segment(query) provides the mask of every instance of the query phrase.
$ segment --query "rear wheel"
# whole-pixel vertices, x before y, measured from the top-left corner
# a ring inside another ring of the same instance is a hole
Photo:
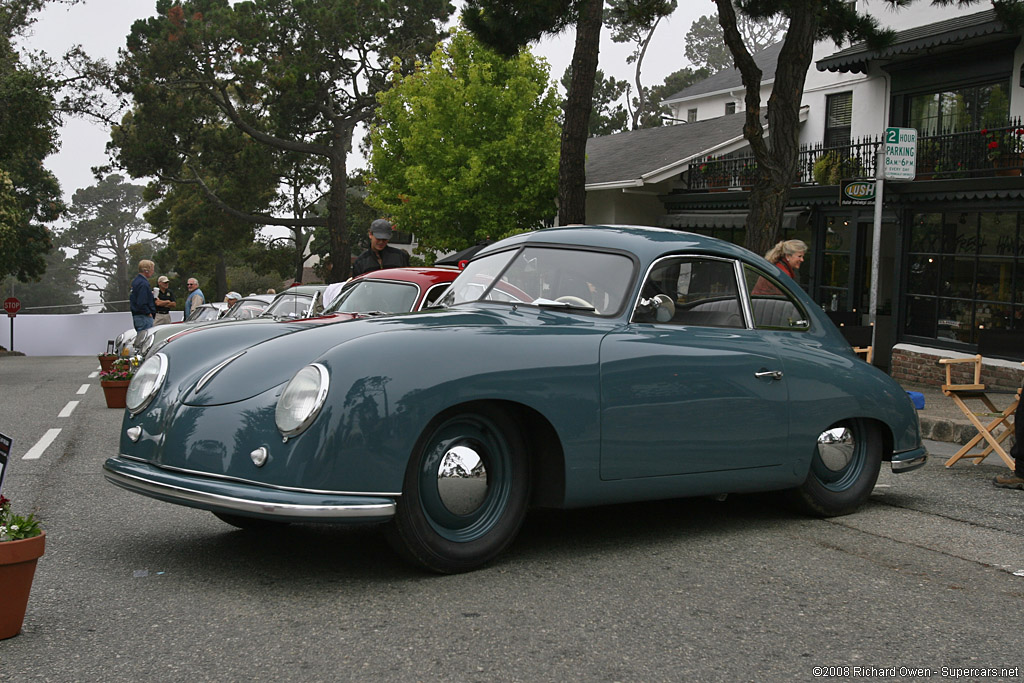
[[[790,492],[791,499],[804,511],[818,516],[837,516],[852,513],[865,502],[874,488],[881,467],[882,443],[877,428],[865,420],[854,419],[838,422],[819,436],[815,454],[806,480],[797,488]]]
[[[524,446],[514,422],[504,413],[490,406],[445,414],[434,420],[419,439],[408,465],[403,484],[403,493],[394,518],[389,527],[391,544],[407,559],[427,569],[441,573],[455,573],[473,569],[492,559],[508,546],[518,532],[526,513],[529,497],[529,465]]]

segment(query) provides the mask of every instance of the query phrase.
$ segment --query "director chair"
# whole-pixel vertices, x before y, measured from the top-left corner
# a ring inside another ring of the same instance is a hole
[[[1011,417],[1016,418],[1015,413],[1021,398],[1021,390],[1004,390],[987,388],[981,381],[982,353],[970,358],[958,359],[945,358],[938,361],[946,367],[946,382],[941,388],[944,394],[952,399],[957,406],[979,432],[970,440],[944,464],[948,468],[962,459],[974,459],[977,465],[995,451],[1009,469],[1014,470],[1014,461],[1002,446],[1005,439],[1013,433],[1013,422],[1009,421]],[[952,369],[954,365],[974,363],[973,383],[954,383],[952,379]],[[1013,397],[1010,402],[1002,411],[993,402],[992,395],[1004,395]],[[988,411],[975,411],[968,405],[967,401],[979,401]],[[983,439],[988,444],[980,453],[970,453]],[[983,424],[979,418],[993,418],[987,424]]]

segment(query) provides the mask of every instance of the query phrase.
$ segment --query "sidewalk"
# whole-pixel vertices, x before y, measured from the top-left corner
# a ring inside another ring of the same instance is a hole
[[[939,387],[918,385],[903,383],[904,390],[920,392],[925,396],[925,408],[918,411],[923,439],[964,444],[976,435],[977,431],[950,398],[944,395]],[[1012,397],[997,397],[993,401],[1001,410]],[[1004,448],[1008,451],[1013,441],[1012,434],[1004,443]],[[987,422],[987,418],[982,418],[983,423]]]

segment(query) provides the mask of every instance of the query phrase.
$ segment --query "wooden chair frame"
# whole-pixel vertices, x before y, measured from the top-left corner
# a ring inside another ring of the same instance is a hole
[[[962,459],[974,459],[977,465],[994,452],[999,456],[1008,468],[1014,470],[1014,461],[1004,449],[1002,443],[1014,430],[1010,418],[1017,419],[1015,413],[1021,398],[1021,390],[1012,391],[987,389],[985,384],[981,382],[982,355],[978,354],[971,358],[955,359],[940,359],[939,363],[946,366],[946,383],[942,385],[942,390],[945,395],[951,398],[961,411],[978,430],[978,434],[970,440],[944,464],[948,468]],[[973,383],[961,384],[952,382],[952,366],[965,363],[974,363]],[[991,399],[990,394],[1012,395],[1013,399],[1003,410],[998,409]],[[967,405],[966,401],[980,401],[988,411],[976,412]],[[985,449],[979,453],[970,453],[983,439],[987,444]],[[979,417],[988,417],[993,418],[989,423],[983,424]],[[1001,427],[1001,431],[995,432]]]

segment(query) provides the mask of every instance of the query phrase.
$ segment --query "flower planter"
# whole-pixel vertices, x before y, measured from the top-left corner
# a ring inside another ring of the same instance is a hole
[[[100,354],[98,358],[102,372],[110,372],[113,366],[113,362],[118,359],[118,355],[110,355]]]
[[[103,380],[101,384],[106,402],[108,408],[126,408],[126,394],[131,380]]]
[[[45,547],[45,532],[37,536],[21,540],[0,542],[0,639],[10,638],[20,633],[24,619],[32,583],[38,558],[43,555]]]

